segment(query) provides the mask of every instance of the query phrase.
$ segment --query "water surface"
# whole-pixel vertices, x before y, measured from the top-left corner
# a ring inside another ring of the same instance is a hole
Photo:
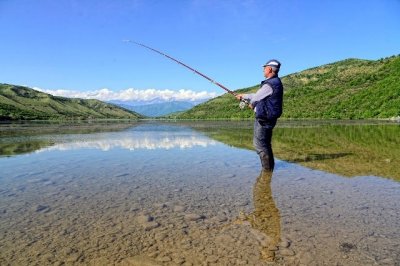
[[[0,125],[0,153],[0,264],[23,265],[63,264],[108,265],[248,265],[291,264],[318,265],[398,265],[400,240],[399,225],[400,186],[398,182],[398,168],[392,166],[399,157],[399,126],[391,124],[335,125],[313,125],[293,123],[280,123],[274,132],[274,146],[277,159],[276,172],[271,176],[261,171],[257,156],[251,147],[251,122],[229,123],[139,123],[24,125]]]

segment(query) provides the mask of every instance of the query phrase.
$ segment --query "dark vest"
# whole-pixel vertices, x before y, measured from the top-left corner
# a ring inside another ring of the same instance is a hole
[[[256,118],[261,119],[272,120],[276,120],[281,116],[283,108],[282,109],[283,103],[283,86],[281,81],[279,77],[276,76],[269,79],[262,81],[260,87],[262,87],[266,82],[270,85],[274,92],[260,101],[256,103],[255,108],[256,106]]]

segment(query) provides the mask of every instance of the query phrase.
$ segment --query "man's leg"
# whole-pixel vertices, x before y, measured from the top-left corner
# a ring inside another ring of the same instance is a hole
[[[262,166],[265,170],[273,172],[274,167],[274,160],[272,148],[271,143],[273,127],[274,127],[275,123],[270,123],[256,119],[254,126],[254,132],[253,143],[256,150],[260,158]]]

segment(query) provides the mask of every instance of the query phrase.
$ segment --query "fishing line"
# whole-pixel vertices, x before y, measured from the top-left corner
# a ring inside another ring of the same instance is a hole
[[[135,41],[129,40],[123,40],[123,42],[135,44],[157,53],[179,64],[206,79],[218,86],[229,93],[230,94],[236,97],[238,94],[233,91],[228,89],[228,88],[216,81],[215,81],[206,75],[195,69],[176,59],[158,50],[141,43]],[[250,105],[249,104],[248,100],[244,99],[242,99],[241,98],[239,106],[242,110],[246,105]]]

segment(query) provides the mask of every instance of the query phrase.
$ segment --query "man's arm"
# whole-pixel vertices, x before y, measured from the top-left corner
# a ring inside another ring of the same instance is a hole
[[[245,99],[249,100],[251,105],[253,105],[273,93],[273,89],[272,88],[269,84],[265,83],[256,93],[248,94],[239,94],[235,97],[238,99]]]
[[[257,92],[253,94],[249,94],[251,98],[249,99],[251,104],[253,105],[258,102],[262,100],[273,93],[273,91],[272,87],[268,84],[267,83],[263,85]]]

